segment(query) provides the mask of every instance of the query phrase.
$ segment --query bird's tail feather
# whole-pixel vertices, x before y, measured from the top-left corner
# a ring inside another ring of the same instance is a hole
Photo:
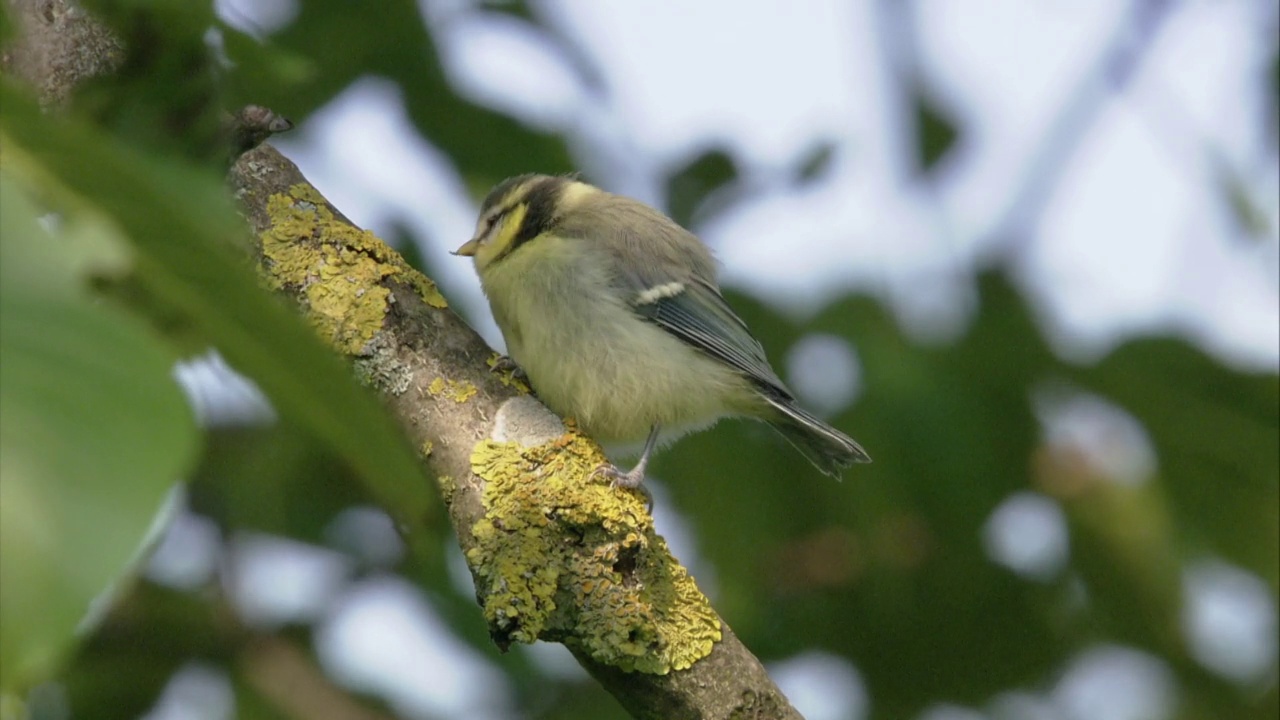
[[[786,439],[819,470],[840,480],[842,470],[853,464],[871,462],[870,457],[856,441],[791,402],[781,398],[768,398],[769,403],[778,411],[778,416],[768,420],[769,424]]]

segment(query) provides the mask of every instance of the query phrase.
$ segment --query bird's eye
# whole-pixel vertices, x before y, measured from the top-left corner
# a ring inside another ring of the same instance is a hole
[[[496,214],[482,215],[478,220],[473,237],[483,242],[487,241],[489,235],[492,230],[497,218]]]
[[[481,243],[486,243],[491,240],[493,235],[500,226],[502,218],[505,217],[506,212],[498,211],[486,215],[481,217],[478,222],[475,237],[479,238]]]

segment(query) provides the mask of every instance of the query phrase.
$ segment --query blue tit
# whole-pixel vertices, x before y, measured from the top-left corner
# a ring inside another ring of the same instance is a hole
[[[819,470],[836,478],[846,466],[871,460],[857,442],[803,409],[769,364],[763,348],[723,298],[716,282],[716,263],[704,242],[656,209],[570,178],[530,174],[509,179],[495,187],[483,201],[474,237],[454,252],[472,259],[511,357],[523,370],[540,399],[555,412],[575,419],[586,433],[607,446],[644,442],[638,462],[632,470],[603,469],[619,486],[636,487],[643,481],[649,459],[658,445],[728,416],[744,416],[767,422]]]

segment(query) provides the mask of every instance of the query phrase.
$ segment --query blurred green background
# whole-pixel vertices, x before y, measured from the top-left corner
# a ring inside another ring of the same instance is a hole
[[[41,718],[618,718],[623,711],[558,648],[540,645],[500,655],[489,641],[463,563],[442,523],[437,563],[415,563],[354,472],[418,479],[378,422],[324,423],[370,410],[356,390],[319,400],[298,380],[343,372],[214,251],[236,219],[219,194],[218,109],[262,103],[301,125],[277,143],[350,218],[377,231],[435,279],[489,340],[499,342],[468,266],[446,258],[469,235],[476,197],[509,174],[581,171],[591,182],[659,204],[711,242],[726,265],[726,294],[803,399],[866,446],[876,462],[830,483],[763,427],[729,421],[661,453],[653,468],[659,526],[723,615],[809,719],[1174,720],[1278,717],[1276,596],[1280,581],[1280,383],[1277,379],[1277,11],[1264,2],[1156,2],[1059,4],[862,2],[711,4],[445,2],[122,3],[87,1],[133,49],[117,73],[83,86],[58,124],[41,117],[21,91],[5,86],[3,132],[3,511],[0,673],[6,704]],[[265,389],[277,413],[228,369],[226,361]],[[203,427],[183,411],[181,386]],[[117,577],[113,603],[99,595]]]

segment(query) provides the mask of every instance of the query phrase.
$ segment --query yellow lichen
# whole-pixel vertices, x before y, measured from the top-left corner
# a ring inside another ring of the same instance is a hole
[[[467,401],[479,391],[475,385],[467,381],[455,381],[437,377],[428,385],[427,392],[434,397],[445,397],[459,403]]]
[[[428,439],[423,442],[421,449],[421,454],[424,459],[430,457],[434,449],[434,442]]]
[[[299,183],[290,187],[288,193],[289,197],[301,201],[315,205],[323,205],[326,201],[322,194],[312,185],[303,183]]]
[[[408,281],[423,301],[429,306],[441,309],[448,307],[447,302],[434,282],[421,273],[409,267]]]
[[[452,503],[453,497],[457,487],[455,479],[449,475],[437,475],[437,483],[441,491],[444,500],[446,504]]]
[[[267,210],[272,223],[261,235],[265,274],[272,287],[291,287],[299,291],[309,311],[308,316],[327,340],[345,354],[360,354],[381,328],[390,300],[390,291],[382,281],[394,276],[410,285],[431,306],[444,308],[446,304],[433,283],[414,270],[395,252],[370,232],[358,229],[337,218],[325,203],[323,197],[310,185],[296,184],[286,193],[278,193],[268,199]]]
[[[472,453],[472,471],[487,481],[482,499],[486,516],[472,527],[476,543],[466,557],[476,571],[488,621],[500,643],[558,639],[581,648],[598,661],[631,671],[659,674],[686,668],[708,654],[721,636],[720,621],[685,569],[677,563],[653,528],[640,494],[616,489],[603,479],[588,479],[604,460],[595,445],[573,431],[554,441],[531,449],[513,443],[481,442]]]

